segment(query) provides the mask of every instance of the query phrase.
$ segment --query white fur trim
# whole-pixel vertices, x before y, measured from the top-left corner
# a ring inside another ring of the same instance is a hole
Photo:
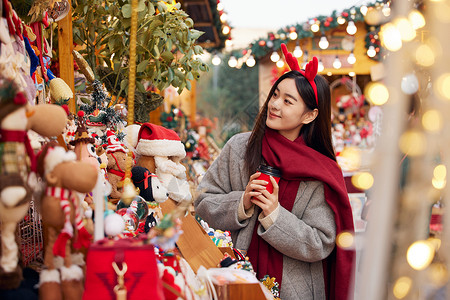
[[[71,256],[72,263],[79,266],[85,266],[85,264],[84,255],[81,253],[72,253]]]
[[[79,280],[83,279],[83,272],[81,268],[79,266],[75,265],[72,265],[68,268],[63,266],[62,268],[61,266],[61,280],[65,281],[74,280]]]
[[[141,155],[150,156],[174,156],[182,158],[186,157],[186,153],[184,145],[178,140],[164,140],[166,139],[158,140],[150,140],[140,139],[138,143],[136,148],[136,152]]]
[[[154,158],[156,170],[160,173],[163,174],[170,174],[176,177],[181,178],[186,178],[186,168],[181,164],[173,161],[166,157],[159,156],[155,156]]]
[[[47,282],[53,282],[60,283],[60,274],[58,270],[56,269],[52,269],[54,270],[42,270],[40,273],[40,285]]]
[[[59,164],[66,161],[75,161],[76,159],[76,154],[72,151],[67,151],[63,148],[58,146],[52,149],[49,149],[45,157],[44,162],[44,172],[45,174],[49,173]]]
[[[125,146],[129,149],[135,149],[137,144],[138,144],[138,135],[141,126],[136,124],[131,124],[133,125],[126,126],[124,130],[125,135],[124,142]]]

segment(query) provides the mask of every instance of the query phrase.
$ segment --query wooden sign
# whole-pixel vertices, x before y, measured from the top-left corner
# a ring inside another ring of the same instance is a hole
[[[211,268],[216,268],[223,257],[222,251],[217,247],[200,225],[190,213],[185,216],[180,218],[182,223],[181,226],[183,232],[176,243],[183,257],[190,265],[195,273],[198,269],[202,264],[206,269]],[[169,198],[168,200],[160,204],[163,214],[171,212],[176,206],[176,202]]]

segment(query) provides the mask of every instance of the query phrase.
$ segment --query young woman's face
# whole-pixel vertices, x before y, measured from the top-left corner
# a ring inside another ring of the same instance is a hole
[[[286,78],[279,83],[272,96],[269,100],[266,124],[270,129],[277,130],[282,135],[292,141],[298,137],[302,126],[309,123],[314,120],[318,112],[317,108],[312,111],[307,108],[303,100],[299,94],[296,87],[295,80],[292,78]]]

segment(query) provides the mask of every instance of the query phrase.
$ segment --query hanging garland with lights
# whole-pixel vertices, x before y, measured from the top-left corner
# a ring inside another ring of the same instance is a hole
[[[385,9],[389,7],[389,3],[385,1],[382,2],[378,1],[371,4],[345,9],[341,12],[333,11],[331,16],[320,16],[312,18],[305,22],[281,28],[276,32],[270,32],[266,37],[261,38],[250,44],[249,49],[237,52],[233,52],[233,56],[237,58],[243,57],[247,52],[251,52],[252,56],[256,59],[260,59],[266,56],[273,51],[277,51],[286,40],[299,40],[314,37],[317,32],[324,34],[329,31],[347,23],[347,32],[351,35],[356,34],[356,28],[355,23],[366,22],[366,12],[382,11],[386,18],[390,12]],[[371,25],[366,23],[367,33],[365,39],[365,44],[369,57],[374,60],[378,61],[382,58],[380,54],[381,46],[378,33],[379,31],[379,25]]]

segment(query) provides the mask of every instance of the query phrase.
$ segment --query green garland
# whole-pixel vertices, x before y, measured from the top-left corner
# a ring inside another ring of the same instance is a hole
[[[272,52],[280,49],[282,43],[289,41],[289,34],[294,30],[297,34],[297,40],[313,37],[315,33],[310,30],[312,24],[316,22],[320,22],[320,32],[324,33],[336,28],[341,25],[337,21],[340,17],[345,19],[347,23],[348,21],[360,22],[364,22],[364,16],[360,10],[361,6],[344,9],[340,14],[336,10],[332,12],[331,16],[323,16],[323,15],[312,18],[307,22],[299,23],[281,28],[277,31],[268,33],[268,35],[255,41],[249,46],[255,59],[260,59],[266,56]],[[370,30],[366,35],[365,40],[367,49],[372,45],[376,48],[380,48],[380,40],[373,37],[378,35],[379,26],[367,26],[373,30]],[[243,56],[246,51],[235,52],[232,54],[238,58]],[[366,5],[368,8],[380,5],[382,1],[376,1],[375,3]],[[377,55],[370,59],[380,60],[380,52],[377,52]]]

